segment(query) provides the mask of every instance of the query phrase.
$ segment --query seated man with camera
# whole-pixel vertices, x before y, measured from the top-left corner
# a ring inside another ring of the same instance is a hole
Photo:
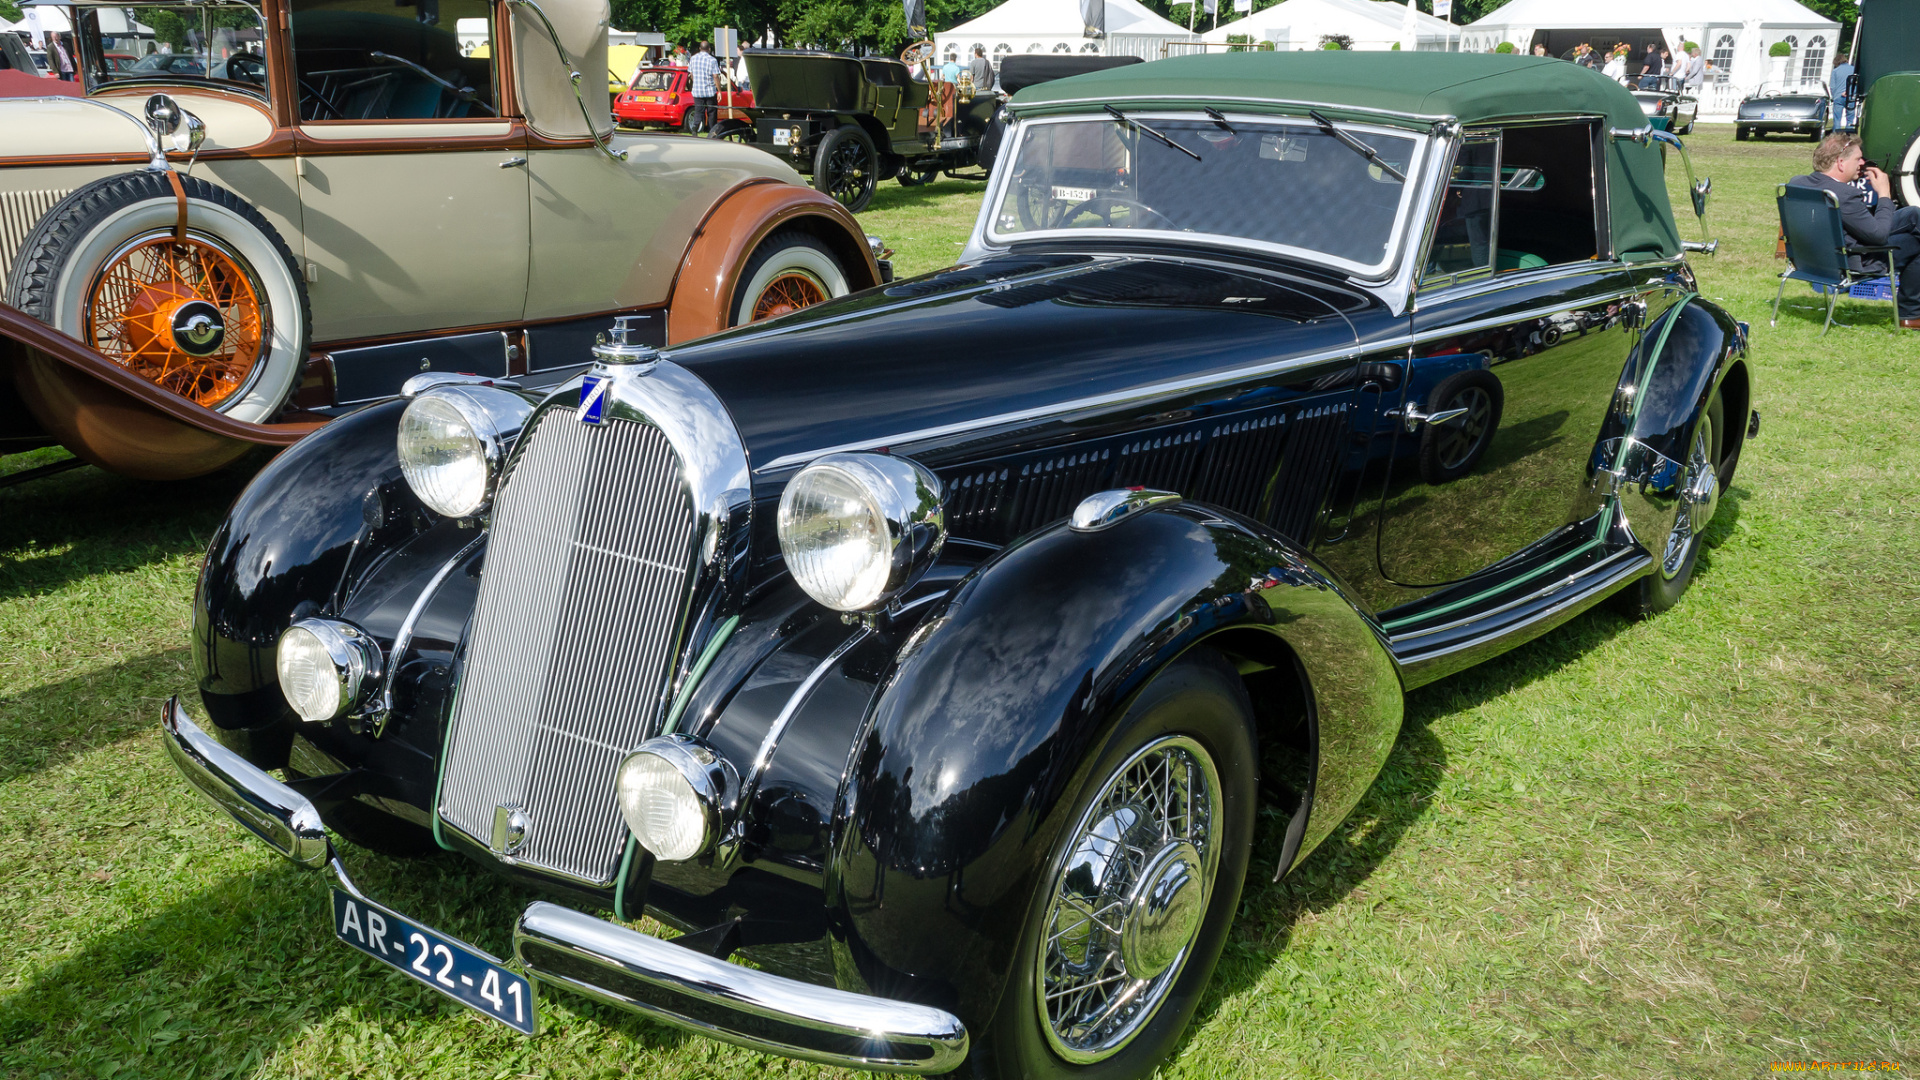
[[[1902,328],[1920,329],[1920,268],[1913,265],[1920,252],[1920,207],[1895,207],[1886,172],[1865,162],[1857,135],[1837,133],[1824,138],[1814,152],[1814,173],[1793,178],[1788,184],[1829,190],[1838,196],[1843,228],[1852,243],[1863,246],[1892,246],[1891,261],[1898,272],[1899,290],[1896,306]],[[1855,273],[1886,274],[1888,264],[1877,255],[1850,254],[1849,262]]]

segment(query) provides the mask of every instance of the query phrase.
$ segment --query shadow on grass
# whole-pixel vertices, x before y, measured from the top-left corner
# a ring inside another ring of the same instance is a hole
[[[0,1003],[0,1076],[245,1077],[259,1074],[276,1053],[340,1012],[332,1022],[428,1050],[455,1042],[462,1057],[509,1059],[526,1053],[525,1039],[333,940],[325,876],[277,862],[268,868],[227,879],[121,929],[88,937],[84,948],[29,978]],[[345,854],[362,889],[389,906],[501,956],[510,955],[513,923],[532,895],[451,854],[401,863],[348,847]],[[573,1020],[555,1013],[553,1000],[644,1048],[672,1049],[690,1037],[543,985],[535,992],[546,999],[542,1030],[566,1030]],[[238,829],[226,829],[221,837],[247,843]]]
[[[158,723],[166,688],[191,686],[189,651],[182,647],[157,652],[0,699],[0,782],[60,765],[101,746],[117,742]]]
[[[271,455],[257,452],[212,475],[188,481],[164,482],[137,480],[112,474],[91,466],[0,490],[0,599],[47,592],[99,573],[122,572],[185,553],[202,551],[234,499]]]
[[[879,210],[906,210],[930,204],[955,193],[962,184],[973,193],[984,192],[985,180],[959,180],[942,177],[931,184],[908,187],[891,180],[884,182],[877,186],[873,197],[863,212]]]
[[[1843,297],[1836,305],[1833,315],[1833,328],[1884,332],[1890,336],[1899,331],[1892,301],[1861,301]],[[1809,288],[1804,282],[1788,282],[1779,310],[1779,320],[1782,329],[1796,321],[1811,329],[1823,325],[1826,317],[1826,300],[1821,294],[1801,292],[1796,297],[1796,290]],[[1765,310],[1766,318],[1773,320],[1772,298],[1769,296]]]

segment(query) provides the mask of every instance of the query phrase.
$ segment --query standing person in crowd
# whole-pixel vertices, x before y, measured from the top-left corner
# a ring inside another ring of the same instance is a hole
[[[1650,43],[1640,61],[1640,74],[1641,80],[1639,84],[1643,89],[1653,89],[1657,85],[1655,81],[1663,72],[1663,66],[1660,54],[1656,46]]]
[[[672,66],[684,68],[688,66],[689,60],[684,46],[677,44],[673,48],[670,62]]]
[[[1898,272],[1899,286],[1896,307],[1902,328],[1920,329],[1920,254],[1920,207],[1895,207],[1887,173],[1865,163],[1858,136],[1838,132],[1823,139],[1814,152],[1813,173],[1789,179],[1788,184],[1830,191],[1838,198],[1844,232],[1856,244],[1866,246],[1892,246],[1891,263]],[[1885,274],[1888,264],[1878,256],[1849,255],[1849,264],[1856,273]],[[1875,198],[1870,199],[1855,183],[1864,176]]]
[[[957,83],[963,69],[959,62],[957,54],[951,54],[939,68],[941,80],[950,83]]]
[[[1836,126],[1851,129],[1854,125],[1853,111],[1857,102],[1850,92],[1850,85],[1855,69],[1844,53],[1836,54],[1835,63],[1830,76],[1830,94],[1834,109]]]
[[[1707,65],[1701,55],[1698,45],[1688,45],[1687,50],[1688,58],[1681,74],[1683,79],[1683,92],[1697,96],[1703,87]]]
[[[46,38],[52,66],[60,79],[66,81],[74,81],[74,66],[66,45],[63,39],[65,35],[58,33],[47,33]]]
[[[698,134],[708,131],[713,121],[715,107],[717,103],[717,78],[720,73],[719,64],[711,53],[711,44],[706,41],[700,41],[696,52],[687,63],[690,81],[690,88],[694,103],[695,118],[692,127],[693,133]]]
[[[976,93],[987,93],[992,90],[994,83],[994,73],[992,65],[985,55],[984,46],[975,45],[973,52],[973,56],[969,64],[969,71]]]

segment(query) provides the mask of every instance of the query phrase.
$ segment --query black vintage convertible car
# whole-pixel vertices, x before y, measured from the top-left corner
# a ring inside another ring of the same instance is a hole
[[[1739,102],[1735,123],[1735,138],[1742,141],[1771,134],[1798,134],[1817,141],[1826,133],[1830,122],[1831,101],[1824,87],[1796,84],[1792,86],[1771,85],[1758,89]]]
[[[1626,90],[1583,67],[1519,56],[1325,53],[1197,56],[1055,82],[1022,93],[961,264],[660,353],[610,331],[586,375],[547,395],[436,374],[299,442],[258,475],[213,539],[195,599],[193,644],[205,717],[166,705],[163,741],[187,779],[284,856],[336,875],[330,917],[341,941],[502,1022],[533,1031],[536,980],[703,1034],[794,1057],[864,1068],[1001,1077],[1149,1075],[1194,1015],[1240,902],[1262,800],[1287,822],[1261,860],[1285,874],[1324,841],[1372,783],[1400,730],[1403,694],[1530,639],[1608,599],[1648,614],[1679,600],[1755,418],[1744,327],[1698,293],[1664,185],[1661,141]],[[511,967],[356,889],[327,830],[387,852],[446,847],[552,897],[524,909]],[[621,926],[644,911],[685,932],[667,941]]]

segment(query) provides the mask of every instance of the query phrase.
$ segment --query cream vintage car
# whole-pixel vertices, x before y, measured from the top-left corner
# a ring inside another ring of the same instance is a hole
[[[594,334],[622,314],[653,344],[682,341],[882,282],[886,265],[852,216],[778,160],[751,148],[678,135],[615,132],[596,75],[606,67],[608,0],[274,0],[181,4],[134,2],[72,7],[87,84],[87,96],[0,99],[0,453],[59,442],[89,462],[142,478],[179,478],[209,472],[259,444],[289,444],[339,412],[398,393],[406,379],[427,371],[478,374],[539,386],[564,381],[585,365]],[[129,13],[183,59],[164,68],[116,72],[102,58],[125,47]]]

